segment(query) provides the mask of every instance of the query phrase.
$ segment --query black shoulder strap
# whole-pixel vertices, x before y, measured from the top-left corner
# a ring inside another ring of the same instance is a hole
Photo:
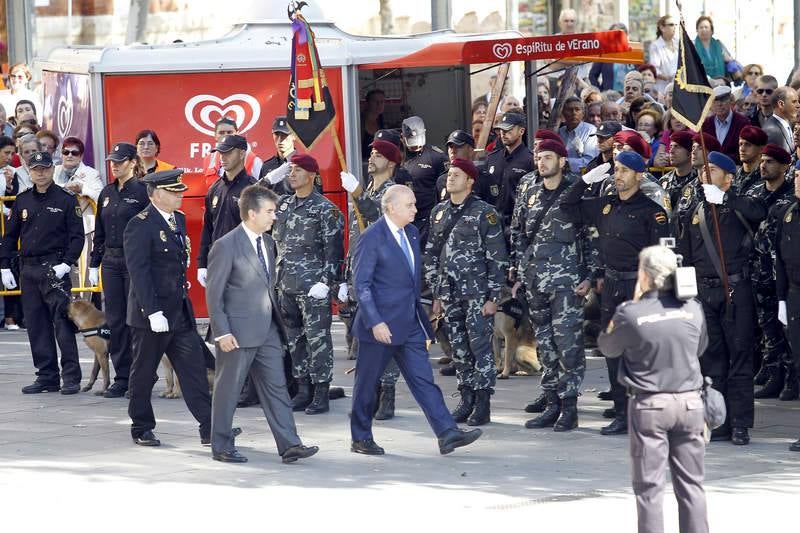
[[[533,222],[531,234],[535,236],[537,234],[545,216],[567,187],[567,180],[563,179],[562,180],[555,192],[542,202],[541,208]]]
[[[693,216],[697,216],[699,220],[699,227],[703,241],[704,246],[707,252],[716,272],[720,279],[723,279],[722,271],[721,260],[716,249],[706,220],[704,206],[705,202],[700,201],[696,209]]]

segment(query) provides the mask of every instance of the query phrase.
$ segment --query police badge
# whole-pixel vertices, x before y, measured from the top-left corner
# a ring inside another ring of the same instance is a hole
[[[784,220],[785,220],[786,223],[788,223],[792,221],[793,214],[791,208],[787,213]]]
[[[611,210],[611,206],[610,204],[606,204],[602,211],[603,215],[605,215],[609,214]]]
[[[26,221],[28,216],[28,214],[27,209],[23,209],[21,212],[21,217],[22,221]]]
[[[444,213],[444,211],[440,211],[436,214],[435,218],[435,222],[440,222],[443,217]]]
[[[167,239],[166,234],[164,230],[160,230],[159,235],[159,236],[162,241],[163,242],[167,242]]]
[[[103,207],[107,207],[110,202],[110,197],[105,197],[102,205]]]
[[[499,195],[499,186],[495,184],[490,186],[490,194],[494,197],[500,196]],[[524,193],[527,188],[528,184],[524,184],[522,192]]]
[[[214,196],[212,200],[212,209],[214,209],[217,207],[218,201],[218,196]]]

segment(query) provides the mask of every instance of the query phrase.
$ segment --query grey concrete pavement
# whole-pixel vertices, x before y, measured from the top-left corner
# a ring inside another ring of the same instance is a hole
[[[145,527],[198,531],[250,526],[262,529],[278,524],[304,531],[320,526],[326,531],[362,530],[373,525],[389,532],[415,526],[501,527],[509,531],[550,529],[565,521],[560,531],[616,532],[636,531],[635,508],[630,488],[627,437],[602,437],[600,411],[611,404],[597,400],[595,393],[608,385],[602,360],[590,358],[580,408],[580,429],[565,434],[523,428],[528,415],[520,409],[538,393],[538,376],[499,381],[492,403],[492,420],[477,443],[445,457],[439,456],[435,439],[403,382],[398,387],[397,418],[375,424],[375,440],[388,451],[385,457],[366,457],[350,453],[348,416],[353,376],[343,372],[355,362],[345,360],[342,325],[335,323],[334,340],[337,348],[334,384],[345,387],[348,398],[331,402],[331,413],[315,416],[295,415],[303,442],[321,446],[317,456],[293,465],[282,465],[259,408],[238,409],[235,423],[244,429],[236,444],[249,461],[246,465],[229,465],[211,461],[209,448],[201,447],[196,425],[182,400],[158,399],[164,380],[156,384],[153,400],[162,447],[154,449],[136,447],[130,439],[126,400],[97,397],[88,392],[69,397],[58,394],[22,395],[19,388],[33,381],[33,370],[25,332],[0,332],[0,531],[18,531],[27,525],[73,531],[97,527],[119,531],[140,531]],[[707,451],[707,485],[711,531],[763,530],[764,525],[796,523],[795,503],[800,492],[800,454],[787,451],[789,443],[800,436],[800,402],[759,401],[752,445],[744,447],[714,442]],[[665,496],[666,531],[677,531],[677,509],[670,491]],[[450,406],[454,406],[455,379],[435,373]],[[80,342],[84,376],[91,367],[91,352]],[[440,353],[432,349],[432,365]]]

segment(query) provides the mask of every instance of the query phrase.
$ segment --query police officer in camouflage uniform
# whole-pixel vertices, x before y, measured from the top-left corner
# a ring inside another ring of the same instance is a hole
[[[605,328],[619,303],[632,298],[637,275],[638,254],[644,248],[658,243],[660,238],[669,236],[668,218],[665,210],[643,194],[638,185],[644,180],[645,161],[637,152],[623,151],[616,156],[614,177],[616,193],[595,198],[583,198],[584,191],[593,184],[605,179],[603,174],[608,167],[603,165],[586,174],[569,189],[560,201],[560,207],[569,221],[597,227],[599,234],[598,246],[604,269],[604,279],[601,295],[601,327]],[[623,434],[627,432],[627,404],[624,390],[617,380],[618,360],[606,359],[614,407],[614,421],[600,431],[605,435]]]
[[[762,345],[764,355],[762,363],[768,378],[763,388],[755,392],[754,398],[779,398],[784,401],[798,399],[797,377],[791,352],[787,343],[784,330],[778,319],[778,303],[774,273],[775,240],[778,222],[786,210],[795,201],[793,187],[785,178],[791,162],[791,154],[776,145],[767,143],[760,158],[760,176],[764,180],[750,188],[746,194],[761,199],[767,208],[767,216],[756,229],[753,238],[753,252],[751,260],[751,276],[761,337],[756,346]]]
[[[435,313],[443,312],[449,339],[452,346],[461,401],[452,413],[454,420],[473,426],[482,425],[490,422],[490,399],[496,379],[496,370],[492,348],[493,320],[507,268],[507,252],[498,215],[493,207],[472,195],[472,187],[478,175],[477,167],[469,160],[456,158],[451,161],[447,182],[450,199],[435,206],[431,213],[431,229],[423,260],[426,281],[433,291]]]
[[[286,325],[289,351],[292,358],[294,376],[298,381],[298,393],[293,399],[293,410],[298,411],[305,410],[307,415],[328,412],[328,396],[333,364],[333,348],[330,329],[332,319],[330,289],[339,285],[343,254],[343,216],[339,209],[329,200],[315,190],[315,179],[319,172],[318,162],[307,154],[296,154],[290,159],[291,169],[287,180],[294,193],[280,199],[272,235],[278,247],[277,268],[277,279],[281,312]]]
[[[666,173],[659,179],[659,183],[669,199],[669,204],[672,210],[676,210],[680,200],[682,188],[697,177],[697,171],[692,167],[691,156],[693,144],[693,133],[684,130],[672,133],[670,136],[670,145],[669,156],[671,166],[676,168]]]
[[[350,195],[359,212],[365,229],[382,216],[381,201],[386,190],[395,184],[392,178],[395,174],[401,160],[401,153],[396,145],[388,141],[377,139],[370,145],[372,149],[368,163],[369,180],[366,188],[362,187],[357,177],[345,172],[341,173],[342,186]],[[355,213],[351,211],[349,219],[349,244],[345,270],[345,282],[341,283],[337,299],[344,305],[350,303],[348,311],[350,316],[354,316],[356,310],[355,291],[350,289],[353,285],[352,257],[362,230]],[[375,415],[376,420],[386,420],[394,417],[395,396],[395,386],[400,374],[396,361],[392,357],[381,378],[379,405]],[[352,337],[349,349],[354,359],[358,349],[358,339]]]
[[[761,128],[748,125],[743,128],[740,132],[739,139],[739,157],[742,164],[735,174],[732,186],[741,194],[745,194],[749,192],[751,188],[758,184],[763,180],[760,172],[760,166],[761,156],[764,148],[768,142],[768,136]]]
[[[585,360],[582,331],[583,323],[583,299],[590,289],[586,261],[587,250],[584,228],[567,219],[557,203],[563,192],[580,178],[563,173],[567,168],[567,149],[560,141],[542,140],[537,147],[537,167],[541,180],[520,191],[517,202],[524,205],[520,212],[520,231],[512,234],[512,245],[520,279],[514,287],[514,294],[524,283],[530,315],[537,341],[539,359],[544,367],[541,380],[541,386],[546,395],[546,408],[542,414],[526,423],[527,428],[553,427],[555,431],[570,431],[578,426],[577,401],[585,370]]]

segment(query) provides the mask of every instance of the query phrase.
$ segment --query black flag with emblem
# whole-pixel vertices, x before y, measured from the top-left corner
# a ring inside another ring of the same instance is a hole
[[[309,24],[297,8],[291,15],[293,32],[289,90],[287,106],[287,122],[292,131],[300,142],[309,150],[334,119],[335,111],[332,99],[316,47],[314,34]]]
[[[672,115],[692,130],[700,131],[703,123],[713,104],[713,92],[704,68],[693,43],[687,34],[683,20],[681,20],[680,28],[681,34],[677,69],[673,88]]]

